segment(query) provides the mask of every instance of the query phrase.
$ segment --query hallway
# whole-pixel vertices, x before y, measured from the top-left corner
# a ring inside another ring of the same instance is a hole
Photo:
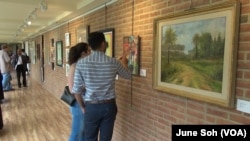
[[[58,99],[56,98],[47,91],[37,82],[28,78],[28,88],[18,88],[16,83],[16,79],[12,80],[14,91],[4,92],[5,100],[1,105],[4,125],[0,132],[0,141],[67,141],[70,132],[71,122],[71,116],[70,111],[68,106]]]

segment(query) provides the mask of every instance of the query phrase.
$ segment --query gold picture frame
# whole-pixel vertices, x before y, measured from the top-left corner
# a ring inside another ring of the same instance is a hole
[[[77,43],[82,42],[86,42],[87,44],[88,40],[87,42],[89,31],[90,33],[90,25],[81,25],[83,26],[79,26],[76,30],[76,41]]]
[[[236,64],[238,43],[239,13],[239,1],[231,1],[216,5],[175,13],[154,20],[154,42],[153,65],[153,88],[160,91],[193,99],[225,107],[233,107],[234,103],[233,95],[235,91]]]

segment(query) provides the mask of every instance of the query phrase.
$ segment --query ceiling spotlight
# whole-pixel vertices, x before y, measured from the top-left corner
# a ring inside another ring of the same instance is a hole
[[[30,25],[31,25],[31,21],[27,21],[27,24]]]

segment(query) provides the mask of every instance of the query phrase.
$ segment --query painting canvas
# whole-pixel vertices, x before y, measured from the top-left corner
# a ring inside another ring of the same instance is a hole
[[[56,64],[59,66],[63,66],[63,42],[61,41],[57,41],[56,44]]]
[[[128,60],[128,67],[132,69],[132,74],[137,75],[139,75],[139,71],[140,69],[139,64],[140,44],[140,37],[138,36],[127,36],[123,37],[123,56],[126,56]]]
[[[105,36],[107,46],[106,53],[107,56],[114,57],[114,33],[115,35],[114,30],[114,28],[110,28],[110,29],[101,30],[100,32],[103,32]]]
[[[88,34],[89,34],[90,26],[89,25],[85,26],[86,25],[78,27],[76,31],[76,35],[77,43],[82,42],[87,42]]]
[[[155,20],[154,25],[155,27],[154,32],[155,36],[154,43],[154,60],[153,67],[154,71],[153,75],[153,86],[155,89],[178,95],[227,107],[231,107],[233,104],[233,100],[232,95],[235,90],[235,70],[237,46],[237,32],[239,19],[238,12],[239,7],[237,2],[228,2],[221,5],[188,11],[178,13],[164,17]]]
[[[36,50],[37,60],[40,60],[40,44],[37,44],[36,46]]]
[[[65,33],[65,45],[66,47],[70,46],[70,33]]]
[[[71,49],[67,48],[65,49],[66,61],[67,63],[68,61],[69,57],[68,59],[69,55],[69,50]]]
[[[31,41],[28,43],[30,43],[29,47],[30,45],[30,56],[32,64],[36,64],[36,52],[35,45],[35,41]]]
[[[55,62],[56,58],[55,53],[56,55],[55,50],[54,48],[50,48],[50,62]]]

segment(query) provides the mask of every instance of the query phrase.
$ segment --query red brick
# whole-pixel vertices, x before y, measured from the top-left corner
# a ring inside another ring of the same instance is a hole
[[[250,6],[245,6],[241,8],[241,14],[245,14],[250,13]]]
[[[245,51],[243,52],[247,51],[250,51],[250,43],[244,42],[242,43],[240,43],[239,47],[239,51]]]
[[[239,115],[234,114],[230,114],[229,118],[230,116],[230,120],[237,122],[238,124],[242,123],[243,124],[249,124],[250,122],[250,114],[249,114],[246,116],[238,114]]]
[[[240,60],[245,60],[245,52],[239,52],[237,57],[239,61]]]
[[[243,90],[238,88],[237,90],[236,88],[236,96],[238,96],[242,97],[243,95]]]
[[[245,71],[244,74],[244,78],[246,79],[250,79],[250,71]]]
[[[247,91],[246,89],[245,96],[246,98],[250,99],[250,89],[248,89]]]
[[[240,2],[242,5],[247,4],[249,4],[249,0],[240,0]]]
[[[238,70],[237,73],[237,78],[243,78],[243,73],[245,73],[241,70]]]
[[[192,0],[192,7],[194,7],[208,4],[210,3],[210,0]]]
[[[209,114],[223,118],[227,118],[228,116],[228,114],[224,111],[210,107],[207,108],[207,113]]]
[[[236,87],[243,88],[249,88],[250,84],[250,81],[248,81],[238,80],[236,84],[238,86]]]

